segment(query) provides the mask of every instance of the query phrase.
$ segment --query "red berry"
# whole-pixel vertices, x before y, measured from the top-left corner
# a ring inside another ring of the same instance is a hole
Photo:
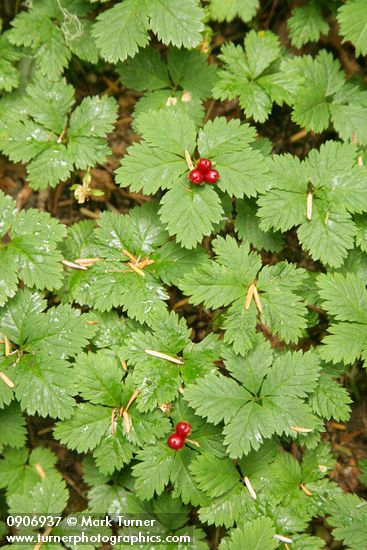
[[[212,163],[209,159],[205,158],[200,158],[197,163],[197,169],[201,170],[202,171],[206,171],[212,168]]]
[[[201,184],[203,181],[203,172],[198,169],[192,169],[189,174],[189,178],[191,181],[193,183],[197,185],[197,184]]]
[[[183,448],[185,444],[185,438],[175,432],[168,437],[167,442],[168,446],[172,449],[177,451]]]
[[[183,421],[180,421],[176,426],[176,433],[181,436],[185,438],[190,434],[192,430],[192,426],[188,423]]]
[[[203,178],[205,182],[212,184],[216,183],[219,178],[219,174],[217,170],[213,169],[209,169],[211,170],[208,170],[204,173]]]

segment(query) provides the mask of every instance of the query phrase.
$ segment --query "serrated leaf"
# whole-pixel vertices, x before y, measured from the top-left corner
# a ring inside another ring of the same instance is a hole
[[[310,405],[315,412],[317,414],[327,419],[333,418],[337,421],[345,421],[349,418],[351,398],[348,393],[348,391],[330,377],[326,375],[321,375],[314,392],[310,397]]]
[[[54,432],[55,437],[60,440],[61,443],[66,444],[72,449],[76,449],[79,452],[86,452],[97,447],[109,429],[111,424],[111,410],[102,406],[82,403],[75,408],[73,415],[70,419],[57,423]]]
[[[161,201],[160,215],[162,222],[166,224],[169,235],[176,235],[176,239],[184,247],[189,249],[193,248],[202,240],[203,236],[210,234],[215,223],[219,223],[223,215],[223,211],[220,199],[217,193],[208,186],[197,188],[189,187],[182,178],[177,184],[165,194]]]
[[[367,536],[365,526],[367,519],[367,509],[365,505],[365,501],[360,498],[356,495],[350,494],[344,494],[334,498],[328,503],[327,508],[330,515],[328,519],[329,523],[335,527],[333,534],[337,540],[343,540],[348,547],[354,550],[360,549],[367,545]]]
[[[127,57],[132,56],[137,53],[139,47],[145,47],[149,39],[147,31],[147,26],[148,22],[144,7],[144,3],[140,0],[126,0],[117,4],[104,12],[97,17],[97,22],[93,25],[92,34],[103,58],[109,62],[115,63],[119,61],[124,61]]]
[[[32,488],[29,494],[14,494],[9,497],[9,505],[11,512],[17,514],[22,513],[27,514],[31,509],[33,514],[49,514],[60,515],[64,509],[68,500],[69,496],[66,486],[66,482],[62,479],[61,475],[55,472],[46,476],[46,477]]]
[[[67,115],[74,102],[74,91],[73,87],[67,84],[65,79],[55,82],[45,79],[41,79],[27,87],[25,103],[29,114],[34,120],[45,128],[53,132],[59,136],[66,126],[67,120]]]
[[[0,449],[4,446],[14,447],[18,449],[24,446],[26,438],[26,433],[25,420],[21,413],[19,405],[17,402],[13,402],[8,406],[0,410],[0,421],[1,425],[0,438]]]
[[[271,231],[265,232],[259,227],[260,219],[256,215],[256,210],[255,206],[252,202],[244,200],[237,200],[236,207],[237,211],[237,215],[235,223],[235,228],[240,238],[249,242],[256,248],[259,250],[264,250],[274,252],[279,252],[283,245],[283,239],[281,233]]]
[[[357,55],[363,55],[367,54],[367,23],[364,0],[351,0],[347,3],[339,7],[337,19],[340,26],[340,32],[345,41],[351,41],[355,47]]]
[[[275,549],[278,545],[278,541],[274,538],[275,530],[270,518],[264,517],[250,522],[246,522],[242,527],[238,527],[231,531],[230,537],[227,537],[222,540],[220,546],[220,550],[235,550],[241,547],[242,543],[245,539],[248,550],[256,550],[259,548],[263,548],[269,550]]]
[[[117,407],[121,404],[122,394],[122,381],[123,375],[121,367],[116,359],[101,351],[94,354],[90,353],[84,353],[77,356],[74,366],[75,375],[80,385],[80,393],[83,399],[87,400],[94,404],[100,404],[113,407]]]
[[[293,9],[291,15],[287,23],[290,31],[290,35],[292,43],[295,47],[299,48],[308,42],[316,42],[320,39],[320,34],[327,34],[329,29],[327,22],[324,19],[322,15],[321,8],[318,4],[311,2],[304,6],[300,6]]]
[[[29,354],[20,358],[17,364],[13,375],[15,384],[15,394],[23,410],[32,416],[36,413],[40,416],[48,416],[62,419],[70,417],[72,415],[75,404],[73,397],[77,392],[74,382],[72,381],[70,365],[66,362],[61,360],[40,355],[34,356]]]
[[[150,21],[150,26],[153,31],[162,42],[166,44],[172,44],[178,47],[194,48],[201,42],[201,32],[205,29],[202,20],[205,14],[196,0],[187,0],[184,4],[179,0],[149,0],[148,10]]]
[[[154,494],[160,495],[169,481],[172,468],[175,456],[175,452],[170,449],[165,442],[154,447],[147,447],[137,452],[137,458],[140,462],[135,465],[132,470],[132,474],[136,478],[135,487],[136,495],[143,500],[148,500],[152,498]]]
[[[194,477],[200,489],[206,493],[209,497],[214,498],[230,491],[236,487],[239,483],[239,475],[233,463],[227,458],[222,459],[215,457],[208,453],[203,453],[196,458],[196,460],[191,463],[190,467],[190,471]]]
[[[27,166],[27,172],[30,184],[32,188],[37,190],[44,189],[48,186],[55,187],[61,181],[65,181],[69,176],[73,168],[73,164],[72,159],[64,144],[60,143],[50,143],[47,148],[40,152]],[[47,171],[45,171],[45,166],[47,166]]]
[[[225,5],[219,0],[211,0],[209,8],[212,19],[220,21],[230,21],[239,16],[245,23],[251,20],[256,13],[259,6],[259,0],[229,0]]]

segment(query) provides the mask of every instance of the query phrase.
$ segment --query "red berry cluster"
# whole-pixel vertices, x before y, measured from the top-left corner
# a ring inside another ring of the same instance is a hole
[[[181,420],[176,426],[175,432],[168,437],[167,442],[168,446],[173,450],[177,451],[183,448],[185,444],[186,438],[190,435],[192,428],[190,424]]]
[[[212,162],[208,159],[204,158],[200,158],[197,163],[196,168],[190,171],[189,178],[194,185],[199,185],[205,182],[212,184],[216,183],[219,177],[218,171],[212,168]]]

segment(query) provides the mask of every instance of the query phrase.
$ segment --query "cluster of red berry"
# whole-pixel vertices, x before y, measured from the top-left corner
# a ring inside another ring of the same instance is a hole
[[[183,448],[185,444],[186,438],[191,434],[192,428],[190,424],[181,420],[176,426],[175,432],[168,437],[167,442],[168,446],[172,449],[177,451]]]
[[[204,158],[200,158],[197,163],[196,168],[190,171],[189,176],[188,176],[192,183],[196,185],[199,185],[205,182],[212,184],[216,183],[219,177],[218,171],[212,168],[212,162],[208,159]]]

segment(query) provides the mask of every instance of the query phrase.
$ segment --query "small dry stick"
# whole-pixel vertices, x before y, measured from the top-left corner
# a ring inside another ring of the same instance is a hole
[[[155,263],[155,261],[149,258],[146,258],[144,259],[135,265],[139,268],[144,269],[146,266],[151,265]]]
[[[40,464],[36,463],[34,466],[38,474],[42,480],[45,479],[46,475],[46,474],[43,468]]]
[[[129,434],[131,430],[131,421],[129,416],[127,410],[124,410],[122,414],[123,421],[126,433],[127,434]]]
[[[301,482],[300,487],[304,493],[308,496],[313,496],[313,493],[302,483]]]
[[[111,433],[114,437],[115,433],[115,422],[117,409],[115,407],[112,411],[111,418]]]
[[[11,379],[4,373],[0,371],[0,378],[8,387],[13,388],[15,387],[15,385]]]
[[[262,312],[262,306],[260,300],[260,299],[256,286],[254,288],[253,295],[255,302],[257,308],[259,313],[261,314]]]
[[[41,540],[35,545],[33,550],[39,550],[44,543],[46,542],[47,538],[50,534],[52,530],[52,528],[51,526],[47,528],[41,536]]]
[[[306,219],[310,221],[311,221],[312,217],[312,205],[313,197],[312,192],[309,191],[307,194],[307,202],[306,215]]]
[[[9,340],[5,335],[4,339],[5,343],[5,356],[9,356],[11,353],[11,345]]]
[[[309,433],[313,431],[313,429],[312,428],[308,428],[296,426],[291,426],[290,429],[298,433]]]
[[[307,136],[307,131],[304,129],[302,129],[294,134],[289,138],[289,142],[292,143],[294,143],[302,139]]]
[[[143,270],[142,270],[136,265],[131,262],[127,262],[129,263],[127,264],[132,270],[138,274],[143,277],[145,277],[145,274]]]
[[[98,258],[81,258],[75,259],[75,263],[81,266],[89,267],[100,261],[100,258],[96,257]]]
[[[190,443],[199,448],[200,448],[200,445],[198,441],[190,439],[186,439],[186,441]]]
[[[144,352],[149,355],[157,357],[171,362],[179,365],[183,364],[183,360],[158,351],[147,349],[145,349]]]
[[[124,359],[120,359],[120,362],[122,367],[126,372],[127,370],[127,364],[125,360]]]
[[[248,310],[250,307],[251,303],[254,293],[256,287],[255,283],[252,283],[249,287],[247,292],[245,304],[245,310]]]
[[[125,409],[125,411],[128,411],[133,402],[135,401],[138,396],[139,392],[140,392],[140,388],[137,388],[133,393],[129,400],[127,405]]]
[[[67,260],[62,260],[62,264],[72,269],[83,270],[87,270],[87,267]]]
[[[137,263],[137,260],[135,256],[134,256],[128,251],[124,249],[123,248],[122,253],[130,259],[133,263]]]
[[[257,495],[248,477],[246,475],[244,478],[244,482],[252,498],[255,500],[257,499]]]
[[[276,534],[272,537],[282,542],[287,543],[292,543],[293,541],[293,539],[286,537],[282,535],[281,535]]]
[[[188,167],[190,171],[194,169],[194,166],[192,160],[188,151],[186,149],[185,152],[185,159]]]

